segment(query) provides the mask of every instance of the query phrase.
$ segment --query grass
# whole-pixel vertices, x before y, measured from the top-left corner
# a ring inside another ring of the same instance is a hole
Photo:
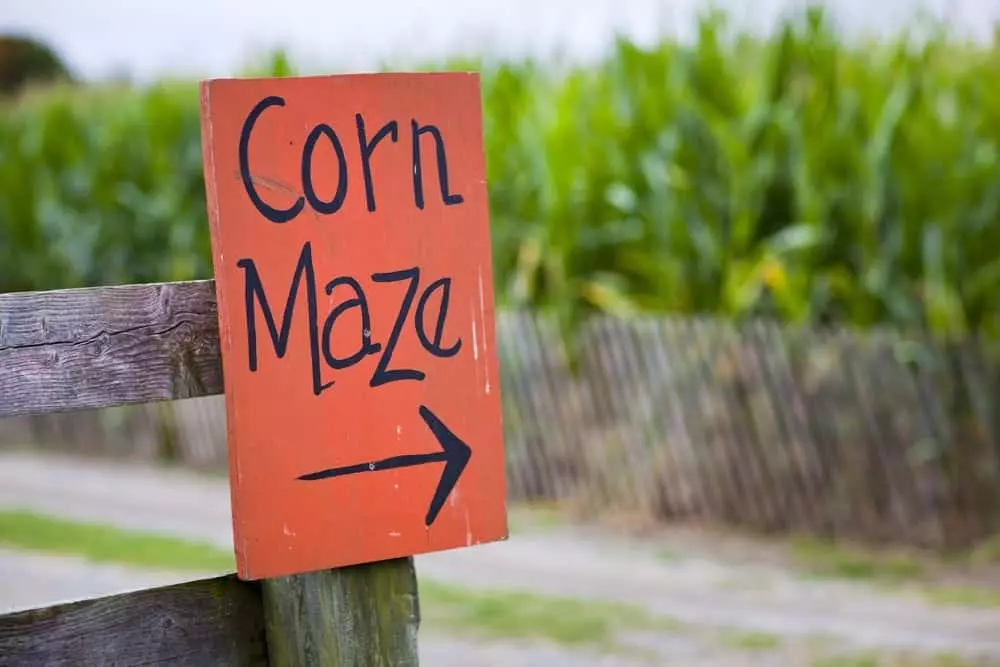
[[[843,579],[899,583],[920,580],[925,574],[925,566],[914,557],[904,554],[888,554],[869,552],[828,541],[811,539],[797,539],[792,541],[791,552],[796,565],[815,575]]]
[[[895,586],[911,583],[921,584],[919,590],[926,600],[936,605],[987,608],[1000,607],[1000,590],[988,587],[955,586],[929,582],[929,565],[908,554],[888,554],[840,545],[829,541],[810,539],[793,540],[791,551],[794,564],[813,575],[832,578],[869,582],[881,585]],[[983,557],[977,553],[956,561],[960,564],[973,558],[981,561]]]
[[[538,531],[547,532],[558,528],[567,524],[566,513],[553,503],[530,503],[524,502],[508,507],[508,522],[511,533],[532,532]]]
[[[986,608],[995,608],[1000,607],[1000,590],[985,588],[959,587],[943,586],[941,587],[929,587],[923,592],[926,599],[935,604],[950,606],[956,606]]]
[[[1000,534],[983,541],[968,553],[959,555],[959,559],[974,565],[993,565],[1000,564]]]
[[[233,554],[208,543],[171,537],[149,532],[125,530],[106,525],[73,521],[52,517],[26,510],[0,510],[0,545],[27,550],[77,555],[95,562],[113,562],[149,568],[202,571],[232,571],[235,567]]]
[[[723,634],[723,641],[730,647],[746,651],[768,651],[776,649],[780,647],[782,643],[782,637],[771,633],[758,631],[728,631]]]
[[[429,625],[471,631],[487,638],[526,639],[541,639],[568,646],[584,646],[608,649],[614,648],[617,632],[642,630],[675,631],[681,626],[674,620],[653,616],[639,607],[623,604],[582,600],[577,598],[548,596],[522,591],[494,590],[473,590],[422,578],[419,583],[422,611]]]
[[[672,620],[652,616],[639,607],[621,604],[587,601],[569,597],[555,597],[517,591],[495,590],[479,591],[420,578],[421,611],[428,625],[468,630],[487,637],[546,640],[565,645],[583,645],[612,649],[618,630],[673,630],[680,626]],[[24,510],[0,511],[0,544],[24,550],[77,555],[96,562],[111,562],[143,567],[177,570],[230,571],[234,568],[232,553],[209,544],[146,532],[121,529],[107,525],[66,520]]]
[[[683,558],[682,554],[672,549],[662,549],[657,554],[658,559],[665,563],[677,563],[684,559]]]

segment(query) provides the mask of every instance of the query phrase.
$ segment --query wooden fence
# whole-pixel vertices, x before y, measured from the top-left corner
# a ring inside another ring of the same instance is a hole
[[[965,547],[1000,530],[1000,356],[996,347],[974,340],[936,341],[887,330],[865,332],[782,327],[762,321],[737,324],[722,319],[597,317],[588,322],[569,349],[551,320],[537,314],[500,312],[497,331],[502,376],[510,500],[557,501],[589,516],[608,511],[643,521],[695,521],[730,524],[768,532],[798,531],[828,536],[942,548]],[[224,469],[226,457],[224,405],[220,396],[108,410],[0,421],[0,446],[20,444],[124,457],[167,458],[204,468]]]
[[[1000,513],[1000,433],[997,429],[1000,369],[995,349],[975,341],[947,342],[905,336],[893,331],[854,332],[782,327],[772,323],[683,318],[594,319],[584,330],[571,360],[551,323],[520,315],[505,322],[501,342],[512,493],[527,498],[569,498],[589,515],[609,507],[660,520],[694,520],[742,526],[765,532],[801,532],[873,542],[909,544],[942,549],[968,546],[997,532]]]
[[[413,558],[406,558],[247,583],[228,576],[0,616],[0,663],[5,666],[72,665],[231,665],[416,666],[419,607]],[[210,281],[0,295],[0,416],[13,418],[63,411],[104,408],[217,394],[222,391],[221,370],[214,287]]]

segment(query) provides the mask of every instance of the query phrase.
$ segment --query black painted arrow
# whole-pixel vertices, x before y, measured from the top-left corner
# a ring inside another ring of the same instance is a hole
[[[365,472],[369,472],[441,462],[445,463],[439,482],[432,499],[425,520],[425,525],[430,526],[434,521],[465,468],[472,454],[472,449],[459,438],[433,413],[425,406],[420,405],[419,413],[439,443],[442,451],[422,454],[400,455],[372,462],[327,469],[298,476],[299,480],[312,481]]]

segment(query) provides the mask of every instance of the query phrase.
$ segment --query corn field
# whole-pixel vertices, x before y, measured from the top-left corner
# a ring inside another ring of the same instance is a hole
[[[581,516],[618,516],[640,525],[677,520],[739,527],[762,533],[794,532],[939,549],[969,546],[1000,530],[1000,359],[989,346],[969,340],[959,343],[915,339],[887,330],[872,332],[781,327],[761,321],[738,325],[721,319],[595,317],[581,328],[577,363],[570,363],[555,318],[505,311],[498,320],[509,500],[554,503]],[[167,459],[194,467],[226,471],[225,411],[222,396],[93,412],[10,419],[0,422],[0,446],[25,446],[123,458]]]
[[[474,58],[426,65],[435,69],[472,69],[480,71],[498,302],[513,307],[553,312],[567,331],[594,311],[612,314],[669,313],[765,316],[795,322],[901,325],[941,333],[1000,332],[1000,225],[1000,93],[993,82],[1000,62],[1000,42],[968,44],[934,26],[878,41],[842,38],[818,9],[792,16],[773,37],[761,37],[731,29],[721,15],[706,16],[693,44],[665,39],[646,47],[622,39],[603,61],[586,65]],[[4,291],[211,277],[211,267],[201,168],[197,89],[183,80],[146,87],[43,89],[0,107],[0,284]],[[296,72],[288,60],[276,58],[270,75]]]

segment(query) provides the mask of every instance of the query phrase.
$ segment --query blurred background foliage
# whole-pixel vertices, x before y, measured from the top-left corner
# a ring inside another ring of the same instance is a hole
[[[15,34],[13,35],[0,35],[0,96],[9,96],[20,92],[29,85],[47,84],[59,81],[71,81],[72,77],[64,63],[49,46],[29,36]]]
[[[730,29],[719,13],[704,17],[694,43],[663,40],[647,48],[621,39],[597,65],[561,65],[535,61],[466,60],[431,64],[436,69],[478,69],[481,74],[498,303],[549,310],[570,324],[595,310],[617,314],[640,312],[715,313],[733,317],[765,315],[793,322],[892,324],[947,335],[1000,333],[1000,92],[995,84],[1000,58],[1000,42],[967,44],[939,29],[880,41],[844,40],[818,9],[789,17],[775,34],[762,38]],[[211,264],[201,168],[198,98],[194,82],[165,82],[154,86],[54,87],[24,92],[0,110],[0,291],[211,277]],[[265,74],[292,75],[296,69],[283,54],[275,54]]]

